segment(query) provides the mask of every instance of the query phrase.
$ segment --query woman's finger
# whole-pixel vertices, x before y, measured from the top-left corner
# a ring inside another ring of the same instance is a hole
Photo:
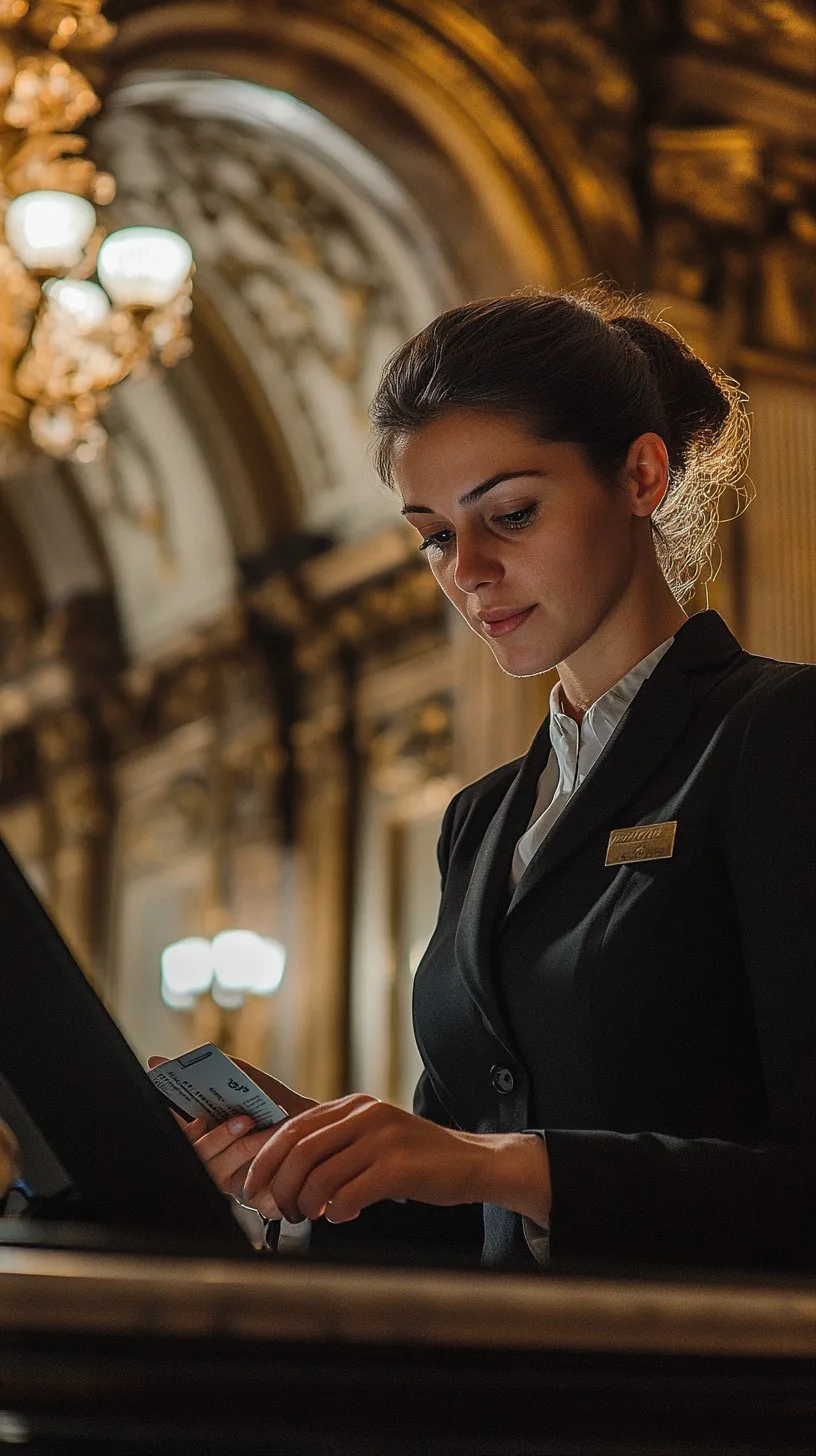
[[[3,1198],[18,1175],[18,1144],[11,1130],[0,1120],[0,1198]]]
[[[255,1125],[248,1115],[239,1115],[204,1131],[195,1141],[196,1150],[204,1162],[208,1163],[240,1139],[253,1131]]]
[[[191,1121],[187,1121],[172,1109],[169,1109],[173,1117],[185,1135],[192,1144],[196,1142],[209,1130],[210,1125],[204,1117],[197,1117]]]
[[[282,1189],[281,1182],[288,1174],[288,1161],[271,1185],[270,1191],[287,1219],[293,1221],[298,1217],[319,1218],[326,1210],[328,1205],[333,1203],[339,1192],[362,1174],[372,1163],[372,1152],[367,1140],[361,1141],[356,1140],[318,1164],[303,1182],[296,1195],[292,1194],[289,1187]]]
[[[318,1104],[313,1108],[292,1118],[277,1128],[254,1160],[247,1177],[246,1192],[251,1199],[264,1187],[268,1187],[283,1163],[297,1146],[324,1129],[341,1127],[348,1119],[381,1105],[374,1099],[358,1093],[334,1102]],[[347,1127],[318,1151],[312,1146],[312,1158],[318,1158],[321,1152],[328,1156],[363,1131],[355,1124],[353,1128]],[[307,1161],[302,1170],[303,1179],[311,1169],[312,1163]]]
[[[325,1169],[345,1150],[356,1148],[355,1167],[362,1166],[361,1159],[371,1157],[372,1138],[361,1136],[360,1122],[352,1117],[346,1117],[341,1121],[321,1128],[301,1139],[275,1171],[265,1182],[265,1187],[270,1191],[287,1218],[294,1219],[306,1212],[301,1205],[302,1190],[310,1178],[316,1177],[321,1187],[320,1174],[326,1185],[325,1195],[319,1200],[322,1207],[338,1184],[333,1184]]]
[[[327,1207],[325,1215],[327,1222],[337,1224],[352,1221],[357,1218],[362,1210],[387,1195],[382,1192],[378,1184],[376,1168],[372,1166],[365,1170],[343,1187],[339,1189]]]
[[[19,1152],[19,1146],[16,1137],[6,1123],[0,1120],[0,1147],[11,1159],[17,1159]]]
[[[207,1170],[220,1188],[226,1192],[240,1191],[243,1186],[248,1168],[268,1135],[266,1130],[257,1130],[243,1137],[239,1137],[216,1154],[204,1160]],[[195,1146],[197,1153],[204,1139],[200,1139]],[[233,1184],[233,1180],[240,1171],[240,1180]]]

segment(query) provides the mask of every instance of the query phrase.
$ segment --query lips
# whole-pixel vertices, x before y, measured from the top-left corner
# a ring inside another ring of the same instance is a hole
[[[536,607],[532,606],[518,611],[509,611],[499,609],[479,615],[479,620],[486,635],[493,637],[502,636],[514,631],[527,620]]]

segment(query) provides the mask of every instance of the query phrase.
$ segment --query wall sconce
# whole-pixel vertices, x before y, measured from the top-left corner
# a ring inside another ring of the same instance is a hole
[[[202,937],[189,937],[167,946],[161,955],[161,995],[166,1006],[179,1010],[193,1010],[200,997],[209,993],[216,1004],[225,1010],[241,1007],[246,995],[269,996],[279,989],[285,969],[286,951],[282,943],[245,929],[231,929],[219,933],[210,940]]]

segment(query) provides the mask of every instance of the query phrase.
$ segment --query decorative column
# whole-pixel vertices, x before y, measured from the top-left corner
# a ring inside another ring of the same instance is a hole
[[[296,1061],[301,1070],[303,1091],[319,1099],[339,1096],[346,1086],[350,893],[352,878],[354,771],[350,731],[348,684],[333,636],[326,632],[300,642],[296,656],[305,679],[304,713],[293,729],[294,752],[299,788],[294,876],[297,891],[298,923],[294,930],[292,977],[297,978],[299,1008]]]
[[[78,708],[66,708],[37,722],[35,731],[44,783],[45,810],[49,826],[51,877],[50,910],[81,965],[93,979],[103,982],[102,970],[98,963],[100,911],[108,894],[108,853],[111,829],[110,797],[106,771],[96,758],[94,725]]]

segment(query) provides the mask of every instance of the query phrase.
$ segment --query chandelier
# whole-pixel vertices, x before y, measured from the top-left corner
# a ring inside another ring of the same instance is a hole
[[[103,0],[0,0],[0,470],[17,468],[33,445],[56,457],[88,462],[102,454],[108,437],[98,415],[108,402],[108,390],[127,376],[146,372],[154,361],[169,367],[190,351],[189,329],[193,264],[190,245],[172,230],[150,227],[127,227],[106,235],[95,209],[113,201],[116,182],[84,155],[87,141],[74,130],[99,109],[100,99],[76,62],[76,54],[95,52],[111,40],[116,30],[100,13]]]

